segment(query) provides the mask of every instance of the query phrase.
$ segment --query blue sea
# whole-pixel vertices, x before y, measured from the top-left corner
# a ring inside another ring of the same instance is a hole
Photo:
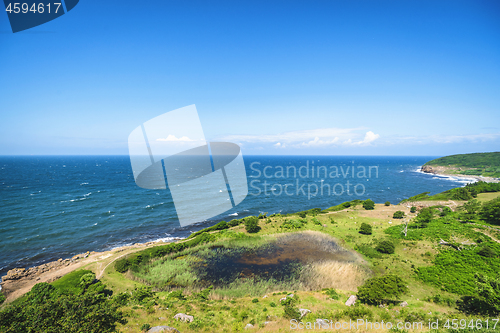
[[[418,171],[420,166],[435,157],[297,156],[244,156],[249,188],[249,194],[243,202],[221,215],[184,227],[180,226],[172,199],[168,191],[142,189],[135,184],[129,156],[0,156],[0,276],[15,267],[29,267],[88,251],[103,251],[126,245],[162,239],[166,241],[187,237],[190,233],[219,222],[261,213],[287,213],[319,207],[326,208],[349,200],[370,198],[377,203],[388,201],[394,204],[407,197],[428,191],[433,194],[452,188],[465,185],[466,180],[425,174]]]

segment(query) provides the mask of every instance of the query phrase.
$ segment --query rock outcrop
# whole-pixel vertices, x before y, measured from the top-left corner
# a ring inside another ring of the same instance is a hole
[[[357,296],[353,295],[351,295],[346,302],[345,305],[350,306],[354,305],[357,299]]]
[[[426,173],[430,173],[434,174],[437,172],[433,169],[434,168],[428,165],[425,165],[421,167],[421,171]]]
[[[153,327],[147,331],[149,332],[147,333],[156,333],[160,332],[169,333],[180,333],[178,330],[172,327],[166,326],[155,326],[157,327]]]
[[[179,320],[186,322],[191,322],[195,319],[194,318],[193,316],[182,313],[179,313],[174,316],[174,319]]]

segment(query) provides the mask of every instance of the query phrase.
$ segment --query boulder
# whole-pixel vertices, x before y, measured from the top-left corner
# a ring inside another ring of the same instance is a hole
[[[155,326],[157,327],[152,327],[149,331],[148,329],[148,333],[155,333],[159,332],[172,333],[180,333],[178,330],[172,327],[166,326]]]
[[[357,296],[353,295],[351,295],[346,302],[345,305],[350,306],[354,305],[357,299]]]
[[[179,319],[185,322],[191,322],[195,319],[194,318],[193,316],[181,313],[179,313],[174,316],[174,319],[179,320]]]
[[[403,307],[407,307],[408,305],[409,304],[405,301],[404,300],[401,304],[400,302],[400,306]]]
[[[305,309],[299,309],[300,315],[301,313],[301,318],[308,314],[309,313],[311,313],[311,310]]]
[[[250,329],[255,327],[252,325],[252,324],[248,323],[245,327],[245,329]]]

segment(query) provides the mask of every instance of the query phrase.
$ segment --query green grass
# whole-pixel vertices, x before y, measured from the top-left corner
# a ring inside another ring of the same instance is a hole
[[[63,293],[79,294],[84,290],[79,286],[80,278],[84,275],[88,273],[93,273],[89,270],[76,270],[51,283],[52,285]]]
[[[484,153],[462,154],[446,156],[428,162],[424,165],[439,166],[450,166],[467,168],[467,170],[460,171],[460,174],[469,175],[480,175],[494,177],[500,177],[500,152],[491,152],[489,153]]]

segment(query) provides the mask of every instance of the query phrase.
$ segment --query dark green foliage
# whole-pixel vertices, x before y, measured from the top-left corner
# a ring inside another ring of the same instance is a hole
[[[269,306],[270,304],[270,307],[276,307],[277,306],[275,302],[270,302]]]
[[[496,257],[497,255],[497,254],[491,247],[487,246],[482,246],[478,252],[478,254],[484,257],[490,257],[488,258]]]
[[[298,229],[302,228],[305,224],[306,221],[301,219],[300,220],[296,219],[290,219],[292,220],[287,220],[282,223],[281,228],[288,229]]]
[[[456,301],[453,299],[449,297],[443,297],[442,295],[438,294],[435,295],[431,297],[427,297],[425,300],[428,302],[432,302],[431,301],[436,304],[441,304],[451,306],[455,305]]]
[[[451,213],[452,213],[452,212],[451,208],[447,206],[443,206],[441,211],[439,215],[439,216],[443,217]]]
[[[456,200],[470,200],[474,198],[471,192],[466,188],[457,188],[452,192],[451,199]]]
[[[371,235],[372,233],[372,226],[366,223],[362,223],[359,230],[359,233],[366,235]]]
[[[152,291],[152,287],[146,286],[148,287],[144,286],[143,287],[135,288],[133,292],[132,290],[132,295],[131,297],[132,301],[136,303],[136,304],[145,305],[150,302],[155,300],[156,296],[156,294]]]
[[[486,276],[482,274],[475,274],[475,283],[476,287],[474,296],[463,296],[457,303],[458,309],[463,312],[469,314],[480,314],[490,316],[497,316],[500,312],[500,279],[497,277],[494,278]]]
[[[186,241],[174,243],[170,243],[166,245],[158,246],[146,249],[133,254],[125,258],[115,261],[115,268],[118,272],[123,273],[130,269],[137,270],[138,266],[149,262],[151,259],[161,257],[171,253],[176,253],[188,248],[194,247],[201,244],[211,242],[215,240],[215,236],[213,234],[203,233],[195,237]]]
[[[105,298],[104,293],[99,293],[89,288],[81,293],[80,280],[74,281],[74,276],[60,283],[61,290],[47,283],[40,283],[36,285],[22,298],[0,311],[0,332],[45,332],[49,333],[68,332],[115,332],[117,323],[126,323],[122,314],[118,309],[118,305],[110,299]],[[75,284],[69,287],[71,281]],[[78,291],[74,295],[72,291]]]
[[[387,201],[383,204],[386,206],[390,206],[390,202],[388,201]]]
[[[119,306],[126,306],[128,303],[131,297],[129,293],[125,292],[123,292],[113,296],[113,301]]]
[[[298,304],[299,300],[298,296],[294,295],[293,297],[287,297],[283,302],[282,300],[281,304],[284,308],[284,314],[283,316],[288,319],[294,319],[298,320],[301,318],[301,314],[296,306]]]
[[[380,304],[386,301],[394,301],[402,295],[407,293],[408,289],[405,282],[398,275],[383,275],[385,276],[371,278],[366,281],[363,285],[359,287],[357,296],[361,302],[369,304]]]
[[[213,286],[211,286],[207,288],[196,294],[195,293],[195,297],[203,301],[207,301],[211,292],[213,288]],[[181,291],[181,296],[182,294],[182,289]]]
[[[322,290],[324,294],[328,295],[331,299],[337,300],[341,297],[340,296],[336,291],[334,288],[326,288]]]
[[[329,208],[324,210],[323,212],[327,212],[340,211],[348,208],[352,206],[353,207],[357,205],[361,204],[364,202],[361,200],[357,199],[355,200],[349,201]]]
[[[500,225],[500,197],[496,198],[483,204],[483,206],[480,212],[480,215],[483,220],[491,224]]]
[[[258,215],[258,219],[265,219],[267,216],[267,212],[263,213],[261,213]]]
[[[151,328],[151,325],[146,323],[146,324],[141,325],[141,331],[146,332]]]
[[[52,285],[63,293],[70,294],[78,294],[84,292],[92,283],[95,279],[95,275],[92,271],[88,270],[77,270],[72,272],[53,282],[52,281]],[[82,284],[82,278],[83,278],[87,282]]]
[[[230,226],[224,221],[222,221],[211,227],[206,228],[198,231],[191,234],[187,239],[190,239],[195,237],[203,233],[220,230],[228,229]]]
[[[433,261],[433,266],[425,267],[421,267],[417,269],[418,276],[425,282],[433,284],[449,292],[461,295],[474,295],[476,286],[475,277],[476,273],[491,277],[496,277],[500,276],[500,259],[497,257],[484,257],[478,254],[478,251],[472,247],[459,251],[447,248],[443,248]],[[496,252],[500,249],[500,244],[493,242],[488,242],[486,245],[490,247]]]
[[[233,227],[239,225],[244,222],[243,219],[234,219],[230,221],[229,220],[228,225],[229,227]]]
[[[373,312],[369,309],[364,306],[352,306],[347,309],[341,312],[341,317],[347,317],[353,320],[362,319],[360,318],[368,319],[372,319],[373,317]]]
[[[379,252],[389,254],[393,254],[395,250],[395,247],[393,243],[389,241],[383,241],[379,243],[375,249]]]
[[[252,298],[252,303],[258,303],[259,301],[259,299],[258,298],[254,298],[253,300]]]
[[[422,208],[418,214],[416,220],[420,227],[427,227],[428,223],[431,222],[431,221],[433,217],[433,212],[431,208],[427,207],[423,208]]]
[[[370,199],[368,199],[363,202],[363,208],[366,210],[373,210],[375,207],[375,203]]]
[[[249,217],[245,218],[245,228],[248,233],[256,233],[260,231],[261,229],[261,227],[259,225],[259,220],[257,217],[251,216],[253,217]]]
[[[401,219],[405,217],[405,213],[402,211],[396,211],[395,213],[394,211],[393,218],[396,219]]]
[[[171,292],[170,293],[168,296],[168,298],[174,298],[180,300],[185,300],[185,296],[183,295],[183,291],[182,289],[178,289]]]
[[[365,255],[370,258],[381,258],[382,256],[381,254],[372,247],[370,245],[364,244],[363,245],[359,245],[355,246],[355,250]]]
[[[301,218],[306,218],[306,216],[315,216],[319,214],[322,210],[319,208],[313,208],[305,211],[301,211],[285,215],[288,216],[292,216],[297,215]]]
[[[315,225],[319,225],[321,226],[322,224],[315,216],[312,220],[312,221]]]
[[[414,206],[413,205],[410,209],[411,214],[412,213],[415,213],[417,210],[418,209]]]
[[[6,298],[0,291],[0,304],[2,304],[6,299]]]

